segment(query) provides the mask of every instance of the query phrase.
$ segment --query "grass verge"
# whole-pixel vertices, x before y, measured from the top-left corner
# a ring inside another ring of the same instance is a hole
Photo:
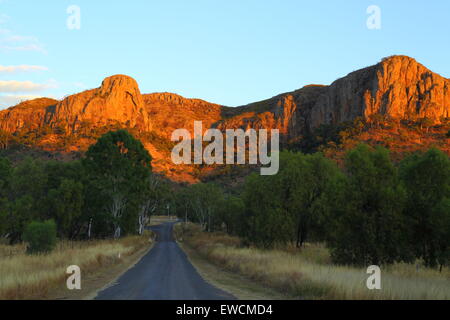
[[[415,265],[407,264],[398,264],[382,267],[381,281],[382,285],[381,290],[368,290],[366,284],[368,276],[365,269],[346,266],[340,266],[332,264],[327,249],[320,245],[310,245],[301,251],[290,248],[283,250],[266,250],[242,247],[239,239],[222,233],[210,233],[202,232],[198,226],[190,224],[186,226],[182,224],[175,227],[175,236],[202,256],[209,261],[226,270],[237,273],[263,285],[277,290],[284,294],[305,299],[381,299],[385,300],[396,299],[410,299],[414,300],[435,299],[450,300],[450,271],[447,267],[441,274],[436,270],[421,267],[417,269]]]
[[[64,288],[67,277],[66,270],[69,265],[77,265],[81,268],[82,280],[82,288],[85,280],[105,268],[110,268],[128,262],[128,258],[150,247],[152,236],[149,232],[142,236],[131,236],[116,240],[101,240],[76,242],[62,241],[58,243],[57,248],[47,255],[29,255],[25,253],[26,248],[24,244],[13,246],[0,245],[0,299],[4,300],[23,299],[47,299],[55,296],[55,290],[60,291]]]
[[[231,294],[240,300],[284,300],[292,298],[270,288],[269,288],[259,283],[252,281],[241,275],[224,270],[209,261],[188,245],[184,243],[178,243],[185,252],[189,258],[189,260],[203,278],[209,283]]]

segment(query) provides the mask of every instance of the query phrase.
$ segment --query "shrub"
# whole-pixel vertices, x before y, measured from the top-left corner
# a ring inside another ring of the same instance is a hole
[[[47,253],[53,250],[56,244],[56,225],[53,220],[49,220],[44,222],[31,222],[26,228],[24,234],[24,241],[28,242],[27,253],[32,254]]]

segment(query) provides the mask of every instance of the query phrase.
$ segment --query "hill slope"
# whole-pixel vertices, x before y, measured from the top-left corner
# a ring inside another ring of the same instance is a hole
[[[106,78],[100,87],[69,96],[60,101],[43,98],[25,102],[0,112],[0,146],[8,149],[14,142],[53,153],[83,152],[101,134],[111,129],[125,127],[142,140],[153,157],[155,170],[164,173],[175,180],[196,181],[197,169],[189,166],[174,166],[170,160],[171,141],[170,136],[174,129],[185,128],[192,131],[194,120],[203,120],[203,128],[216,127],[223,130],[230,128],[276,128],[280,130],[283,144],[297,143],[323,126],[337,126],[361,118],[368,122],[381,118],[399,123],[405,120],[409,121],[408,126],[420,121],[438,125],[440,132],[426,144],[440,143],[444,149],[448,149],[448,140],[443,133],[450,117],[450,80],[432,72],[412,58],[404,56],[392,56],[375,65],[351,73],[328,86],[312,85],[262,101],[234,108],[227,107],[196,99],[187,99],[172,93],[141,94],[137,82],[128,76],[118,75]]]

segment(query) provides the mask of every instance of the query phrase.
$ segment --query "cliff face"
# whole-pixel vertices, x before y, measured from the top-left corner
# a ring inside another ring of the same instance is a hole
[[[245,130],[250,128],[259,129],[279,129],[281,135],[284,140],[290,140],[295,139],[302,135],[305,131],[311,129],[310,121],[311,113],[318,98],[327,90],[327,86],[311,85],[293,92],[279,95],[270,99],[235,108],[224,113],[225,115],[224,119],[219,122],[218,127],[223,130],[230,128],[241,128]]]
[[[13,133],[26,127],[30,129],[37,129],[43,126],[46,118],[48,114],[54,112],[55,107],[58,102],[57,100],[45,98],[41,98],[23,102],[14,107],[10,108],[6,110],[0,111],[0,130]]]
[[[354,119],[359,116],[367,118],[375,114],[381,114],[400,119],[408,119],[412,120],[425,117],[439,123],[441,119],[450,117],[450,80],[432,72],[411,58],[404,56],[395,56],[386,59],[374,66],[354,72],[345,77],[334,82],[317,100],[311,114],[311,126],[317,126],[323,123],[337,123]]]
[[[180,128],[185,128],[193,132],[194,121],[202,121],[205,129],[207,129],[222,118],[222,111],[227,108],[225,107],[198,99],[187,99],[176,94],[168,93],[156,93],[152,94],[144,94],[143,97],[145,108],[153,124],[152,130],[166,139],[170,139],[173,131]]]
[[[221,127],[231,127],[278,128],[287,139],[294,139],[303,133],[324,124],[337,124],[360,117],[368,119],[375,114],[380,114],[396,119],[403,119],[416,120],[420,118],[428,118],[436,123],[440,122],[442,118],[450,118],[450,80],[432,72],[411,58],[404,56],[395,56],[385,59],[376,65],[356,71],[336,81],[329,86],[308,86],[296,91],[280,95],[271,99],[236,108],[235,113],[231,118],[223,121]]]
[[[129,127],[136,127],[143,131],[147,131],[151,130],[151,125],[148,114],[145,109],[143,99],[136,81],[130,77],[122,75],[115,75],[104,80],[100,88],[86,91],[81,93],[70,96],[58,103],[52,117],[47,120],[52,127],[61,122],[69,132],[75,132],[82,125],[86,123],[91,126],[98,127],[113,122],[118,122]]]
[[[300,139],[305,133],[322,124],[336,124],[362,117],[367,119],[376,114],[386,115],[392,118],[413,120],[426,117],[438,123],[444,118],[450,118],[450,80],[432,72],[411,58],[403,56],[392,56],[373,66],[353,72],[328,86],[312,85],[262,101],[239,107],[231,108],[196,99],[187,99],[175,94],[167,93],[141,94],[138,85],[134,79],[123,75],[116,75],[105,79],[100,87],[67,97],[61,101],[43,98],[25,102],[0,112],[0,130],[13,134],[19,131],[46,128],[65,128],[64,133],[52,132],[52,136],[42,138],[46,146],[59,143],[68,136],[77,136],[82,143],[74,143],[65,150],[83,150],[96,139],[87,131],[96,132],[95,128],[105,128],[118,125],[132,129],[140,133],[150,133],[154,139],[155,135],[159,138],[158,144],[166,146],[174,129],[183,128],[193,131],[193,121],[202,121],[204,130],[211,127],[216,127],[222,130],[232,128],[279,129],[283,141],[294,141]],[[169,166],[167,151],[162,152],[153,141],[148,140],[145,144],[158,161],[165,161],[165,167]]]

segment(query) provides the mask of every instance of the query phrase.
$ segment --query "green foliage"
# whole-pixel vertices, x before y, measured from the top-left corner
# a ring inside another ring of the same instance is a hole
[[[47,176],[45,172],[43,164],[41,161],[30,158],[26,158],[25,160],[21,162],[18,166],[14,168],[11,179],[10,183],[10,187],[12,192],[17,197],[28,195],[32,197],[34,201],[38,201],[45,196],[45,186],[47,182]]]
[[[108,132],[89,148],[84,159],[70,162],[40,161],[28,158],[14,166],[7,160],[0,157],[0,236],[7,236],[12,244],[25,239],[30,242],[30,253],[50,251],[56,235],[62,238],[118,237],[122,234],[142,232],[149,216],[155,212],[176,214],[181,218],[199,223],[206,231],[223,231],[242,237],[246,244],[264,247],[284,246],[291,243],[301,247],[308,241],[326,242],[336,263],[362,265],[391,263],[397,261],[410,261],[421,257],[429,267],[450,264],[450,161],[447,155],[434,148],[423,154],[415,154],[405,159],[396,167],[390,159],[388,151],[382,148],[373,149],[363,144],[347,153],[343,168],[338,168],[336,164],[319,153],[312,153],[323,143],[343,143],[369,126],[382,127],[389,125],[389,119],[375,117],[367,123],[360,119],[340,127],[322,126],[303,148],[310,154],[287,152],[280,153],[280,170],[276,176],[249,175],[243,185],[224,192],[218,185],[210,183],[173,187],[151,172],[151,158],[140,141],[124,130]],[[424,120],[421,125],[427,128],[431,125]],[[158,140],[157,136],[142,138]],[[231,167],[224,170],[238,170]]]
[[[324,203],[327,192],[333,192],[332,187],[341,177],[339,170],[335,164],[331,160],[327,159],[320,153],[309,155],[305,155],[298,153],[282,153],[281,158],[281,164],[280,177],[282,180],[282,202],[285,209],[293,216],[296,223],[296,242],[299,247],[311,236],[317,239],[321,239],[323,235],[322,223],[327,215],[327,209]]]
[[[13,167],[8,160],[0,158],[0,236],[7,236],[11,243],[22,242],[26,226],[34,221],[55,220],[59,237],[66,238],[108,237],[117,232],[118,227],[123,234],[141,232],[144,221],[155,209],[155,198],[162,197],[161,192],[169,193],[162,183],[158,184],[151,173],[151,157],[140,142],[123,130],[111,132],[100,138],[98,143],[90,148],[85,159],[81,161],[62,162],[56,161],[41,161],[27,158]]]
[[[213,231],[217,228],[220,220],[217,218],[223,202],[223,193],[219,186],[211,183],[200,183],[190,186],[187,195],[190,207],[193,213],[192,220],[199,223],[208,231]]]
[[[9,160],[5,158],[0,158],[0,197],[5,195],[7,191],[8,186],[10,179],[11,171],[12,173],[12,168],[11,164]]]
[[[89,183],[88,188],[102,199],[101,203],[97,203],[98,207],[108,214],[103,216],[107,221],[95,219],[96,225],[110,225],[114,230],[114,236],[119,237],[123,229],[124,233],[131,232],[136,228],[136,222],[138,219],[138,210],[139,204],[145,200],[146,190],[149,188],[148,179],[151,173],[151,157],[140,141],[136,139],[125,130],[118,130],[104,135],[93,145],[89,148],[83,161],[83,165],[89,177]]]
[[[83,194],[83,183],[68,179],[63,179],[57,188],[49,190],[47,198],[49,204],[49,208],[52,217],[54,217],[58,226],[58,232],[60,236],[66,235],[71,238],[74,235],[76,226],[75,222],[82,214],[82,210],[84,201]]]
[[[268,176],[262,176],[255,174],[251,174],[246,180],[244,190],[242,195],[245,205],[245,212],[242,233],[241,235],[249,242],[265,247],[271,247],[275,245],[281,245],[285,244],[292,239],[294,222],[291,214],[283,207],[282,199],[282,192],[280,175]]]
[[[4,234],[7,230],[8,226],[7,220],[8,216],[7,217],[8,212],[7,210],[8,202],[7,198],[10,178],[12,170],[11,164],[8,159],[0,158],[0,236]]]
[[[34,254],[47,253],[53,250],[56,244],[56,225],[53,220],[49,220],[44,222],[32,222],[29,224],[27,226],[24,233],[24,240],[28,243],[27,252],[30,254]]]
[[[447,155],[437,149],[431,149],[423,155],[415,154],[403,160],[400,166],[401,176],[407,192],[407,201],[405,213],[409,220],[412,243],[411,243],[416,253],[419,257],[423,258],[428,266],[433,266],[448,263],[448,251],[450,247],[450,161]]]
[[[153,144],[158,150],[164,151],[170,153],[175,145],[175,143],[159,135],[154,132],[146,132],[144,133],[139,133],[139,138],[143,141],[149,142]]]
[[[290,150],[299,151],[308,154],[314,153],[320,151],[321,147],[328,145],[338,145],[345,144],[346,141],[357,135],[361,134],[368,125],[365,119],[359,117],[352,121],[344,122],[337,124],[323,124],[307,133],[300,141],[293,144],[289,147]]]
[[[231,195],[225,195],[222,202],[220,206],[219,215],[219,220],[224,224],[226,232],[230,234],[237,234],[242,233],[242,220],[245,208],[244,202],[240,197]]]
[[[357,265],[388,264],[398,261],[411,261],[420,257],[430,266],[449,264],[450,222],[450,202],[449,189],[450,169],[449,158],[440,151],[432,149],[423,155],[414,155],[404,160],[397,169],[392,162],[386,149],[360,145],[347,153],[342,171],[332,162],[319,153],[308,155],[290,152],[281,152],[279,173],[274,176],[261,176],[254,174],[247,177],[241,197],[225,196],[217,217],[229,233],[239,234],[247,243],[269,248],[295,241],[300,248],[305,241],[325,241],[332,251],[332,257],[336,263]],[[186,198],[191,199],[192,195],[186,194]],[[205,187],[201,192],[207,192]]]
[[[329,243],[332,250],[332,257],[336,262],[363,265],[391,263],[402,256],[404,247],[402,238],[404,222],[402,216],[405,193],[399,182],[397,171],[390,160],[388,150],[381,148],[372,150],[366,145],[360,145],[356,148],[348,152],[346,157],[345,168],[347,178],[339,197],[335,198],[333,219],[335,219],[334,230],[330,236]]]
[[[242,234],[248,241],[267,247],[279,244],[284,244],[294,240],[299,247],[311,238],[318,239],[324,239],[324,222],[328,214],[328,209],[325,205],[325,197],[339,178],[340,173],[336,165],[321,154],[306,155],[290,152],[282,152],[280,156],[280,170],[278,174],[273,176],[264,176],[252,175],[247,178],[244,191],[242,196],[245,204],[244,226]]]

